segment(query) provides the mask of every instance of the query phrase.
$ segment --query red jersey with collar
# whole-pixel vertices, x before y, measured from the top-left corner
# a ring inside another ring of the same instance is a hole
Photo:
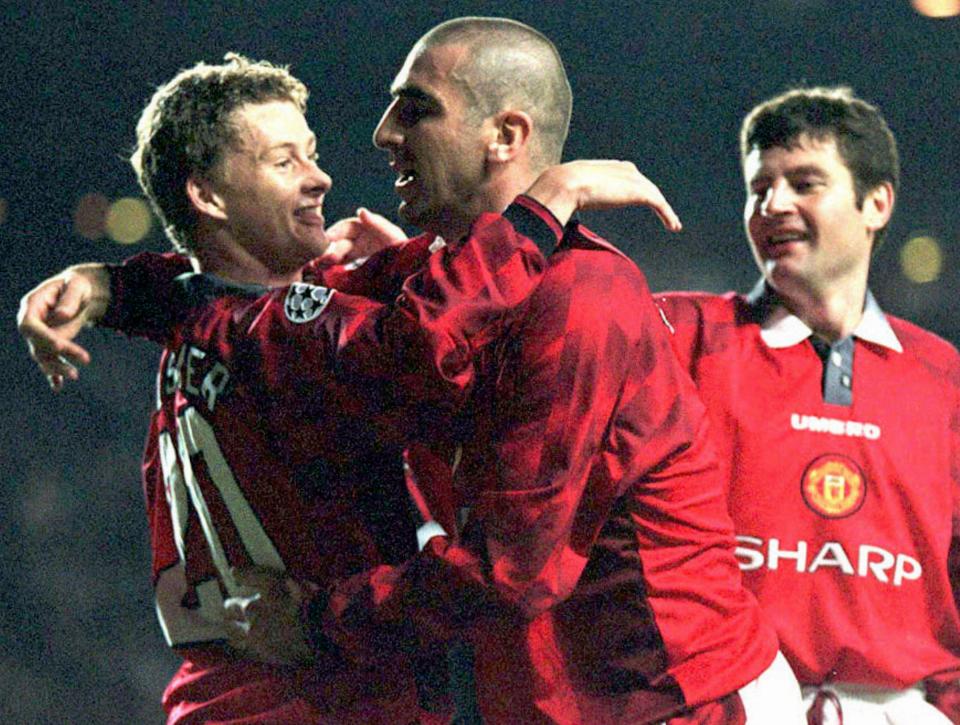
[[[737,556],[747,584],[776,625],[783,651],[803,685],[833,682],[901,689],[939,673],[954,681],[960,671],[960,620],[957,613],[960,452],[960,359],[952,345],[906,321],[886,316],[904,352],[855,337],[851,406],[825,403],[821,386],[823,365],[809,339],[787,347],[771,348],[761,338],[757,316],[744,296],[672,293],[656,297],[674,331],[673,347],[696,381],[713,423],[725,479],[730,481],[730,506],[738,536]]]
[[[474,711],[488,723],[655,723],[689,706],[712,703],[690,721],[732,717],[717,700],[755,678],[773,660],[777,643],[752,597],[742,589],[733,550],[733,534],[713,451],[708,442],[703,407],[688,376],[677,364],[643,276],[631,261],[578,224],[563,232],[544,210],[530,207],[561,241],[537,289],[506,321],[500,336],[478,354],[475,388],[458,423],[462,446],[444,475],[444,451],[416,444],[407,451],[420,506],[442,523],[449,536],[437,536],[405,567],[382,567],[335,590],[326,619],[327,632],[348,651],[363,652],[366,626],[409,617],[424,640],[443,639],[468,656],[458,663],[461,690],[471,687]]]
[[[494,218],[463,245],[457,261],[403,293],[406,302],[391,319],[379,303],[308,284],[256,299],[267,290],[230,285],[196,274],[179,285],[157,284],[184,270],[184,261],[171,256],[141,255],[112,272],[113,305],[105,323],[165,344],[158,389],[158,410],[152,420],[143,469],[151,531],[159,618],[168,642],[186,658],[164,695],[171,722],[412,722],[418,715],[408,659],[377,638],[391,635],[389,626],[369,633],[368,644],[378,654],[367,663],[348,663],[333,652],[311,668],[277,668],[233,657],[222,645],[222,599],[240,593],[229,570],[256,563],[326,589],[335,581],[382,564],[397,563],[414,552],[414,525],[403,487],[399,441],[403,422],[379,412],[391,409],[395,395],[346,388],[330,356],[341,335],[355,335],[367,322],[375,335],[399,336],[410,320],[407,308],[434,306],[436,297],[457,299],[458,330],[481,332],[496,316],[490,311],[527,293],[543,257],[530,243],[489,245],[486,238],[500,235]],[[469,384],[470,342],[427,322],[422,336],[403,335],[394,358],[399,376],[417,373],[417,405],[436,399],[456,400],[456,386]],[[423,238],[377,256],[354,275],[311,267],[308,273],[338,279],[342,290],[358,284],[373,296],[397,297],[405,278],[425,265],[430,239]],[[442,372],[433,386],[418,365],[419,345],[430,345],[440,356]],[[278,335],[270,317],[277,312],[296,333]],[[305,325],[325,309],[322,325]],[[496,298],[483,304],[488,289]],[[417,319],[430,320],[429,310]]]

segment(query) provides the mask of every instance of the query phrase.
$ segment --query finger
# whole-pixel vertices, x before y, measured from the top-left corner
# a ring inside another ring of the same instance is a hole
[[[67,375],[70,370],[75,370],[74,365],[87,365],[90,361],[90,355],[84,348],[59,334],[54,329],[44,327],[25,335],[31,356],[40,366],[50,366],[48,372],[55,372]]]
[[[386,217],[373,212],[368,209],[362,207],[357,210],[357,217],[361,222],[369,227],[391,244],[397,244],[407,241],[407,236],[403,229],[389,221]]]
[[[643,199],[642,203],[650,207],[656,214],[668,231],[679,232],[682,228],[682,224],[678,216],[661,191],[658,186],[641,174],[633,166],[633,171],[639,178],[641,189],[640,195]]]
[[[348,239],[331,242],[318,260],[320,264],[330,266],[342,264],[347,256],[353,248],[354,243]]]
[[[348,239],[354,239],[359,232],[360,226],[360,222],[357,217],[349,217],[338,221],[325,230],[326,238],[332,242]]]
[[[76,277],[66,282],[61,289],[55,304],[50,311],[47,318],[50,324],[57,325],[72,321],[80,314],[89,290],[88,287],[83,287],[83,280]]]
[[[652,208],[668,231],[677,232],[682,231],[682,224],[678,216],[666,199],[662,197],[651,204]]]
[[[240,651],[248,650],[249,642],[248,636],[249,632],[249,624],[244,620],[224,620],[223,625],[223,629],[229,645]]]
[[[56,304],[63,286],[63,280],[58,277],[43,283],[29,292],[21,298],[17,319],[19,328],[29,327],[45,319],[49,312]]]

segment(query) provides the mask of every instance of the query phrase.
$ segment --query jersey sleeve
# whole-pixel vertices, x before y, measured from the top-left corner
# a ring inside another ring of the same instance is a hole
[[[564,231],[549,211],[534,201],[521,196],[503,215],[484,214],[475,222],[469,235],[457,243],[442,247],[428,257],[423,268],[405,279],[392,304],[365,308],[361,314],[351,314],[344,296],[333,295],[329,319],[317,321],[321,327],[337,320],[342,326],[336,333],[335,364],[339,376],[360,391],[385,391],[392,404],[402,407],[412,406],[429,417],[441,417],[455,410],[470,391],[475,379],[476,352],[500,336],[513,314],[537,286],[545,266],[544,255],[554,248]],[[338,296],[344,305],[338,308]]]
[[[960,608],[960,362],[954,354],[954,366],[948,378],[953,394],[954,401],[952,418],[950,422],[951,448],[952,459],[950,484],[953,492],[952,534],[948,562],[949,575],[953,594],[953,606]],[[948,717],[951,722],[960,722],[960,668],[939,673],[935,676],[927,679],[924,684],[928,700]]]
[[[108,265],[111,300],[100,326],[116,330],[132,336],[145,337],[161,344],[174,323],[179,308],[176,288],[173,283],[178,276],[193,271],[188,258],[180,254],[143,252],[130,258],[120,265]]]
[[[567,599],[579,582],[602,578],[598,571],[587,571],[595,545],[603,537],[639,548],[653,609],[668,621],[683,620],[682,614],[669,609],[677,583],[715,576],[719,566],[735,582],[739,577],[732,554],[732,524],[727,516],[713,450],[708,444],[704,412],[690,381],[671,354],[666,329],[641,276],[616,264],[606,273],[596,274],[579,267],[543,280],[526,312],[524,326],[510,331],[524,341],[519,374],[510,367],[501,377],[514,380],[503,389],[498,414],[510,422],[490,432],[489,468],[462,530],[431,537],[418,555],[401,567],[381,567],[332,591],[321,622],[326,635],[348,651],[362,652],[366,629],[411,620],[421,642],[455,637],[493,617],[532,620]],[[621,540],[611,526],[614,510],[634,533]],[[446,509],[443,495],[419,499],[437,501]],[[681,646],[679,634],[669,645]],[[694,570],[690,577],[674,573]]]
[[[545,265],[544,254],[555,247],[564,230],[547,209],[528,197],[520,197],[502,214],[481,214],[466,237],[429,255],[422,266],[404,279],[388,304],[364,296],[364,279],[370,280],[377,298],[388,296],[373,280],[372,271],[397,278],[389,263],[374,262],[347,286],[355,295],[306,283],[272,290],[251,305],[248,293],[217,302],[218,313],[223,319],[236,318],[237,324],[230,326],[231,346],[258,347],[269,361],[272,349],[303,350],[305,355],[286,355],[283,363],[293,366],[277,373],[302,385],[314,380],[328,380],[330,371],[375,406],[400,408],[406,405],[434,417],[459,406],[473,382],[473,355],[498,335],[509,315],[535,288]],[[110,272],[115,299],[104,325],[162,342],[167,328],[197,306],[211,303],[208,283],[203,293],[170,283],[184,269],[167,255],[138,255]],[[393,263],[408,272],[410,255],[399,254]]]

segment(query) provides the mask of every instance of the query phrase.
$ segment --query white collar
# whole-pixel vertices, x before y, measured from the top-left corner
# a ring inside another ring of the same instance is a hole
[[[760,314],[761,337],[766,345],[772,348],[784,348],[798,344],[812,335],[814,331],[797,316],[793,314],[775,297],[771,300],[772,291],[764,285],[764,290],[756,290],[750,295],[751,303]],[[899,353],[903,353],[903,347],[871,292],[867,290],[863,316],[851,335],[865,341],[886,347]]]

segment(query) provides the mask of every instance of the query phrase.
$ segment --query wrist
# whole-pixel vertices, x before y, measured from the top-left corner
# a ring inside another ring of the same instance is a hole
[[[580,188],[575,182],[575,175],[567,173],[564,166],[559,165],[550,167],[542,173],[525,193],[548,209],[557,219],[561,225],[565,225],[573,214],[578,209],[580,192]]]
[[[67,271],[64,279],[68,280],[72,277],[79,277],[84,279],[88,289],[88,293],[84,301],[83,313],[87,324],[94,325],[100,322],[104,316],[111,300],[110,285],[110,277],[105,265],[91,263],[71,266]]]

